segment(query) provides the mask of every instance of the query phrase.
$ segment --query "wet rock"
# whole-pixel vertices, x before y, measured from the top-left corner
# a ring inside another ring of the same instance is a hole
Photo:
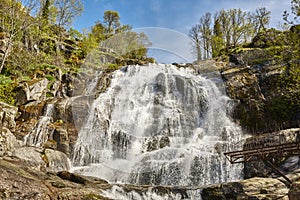
[[[66,154],[62,153],[64,152],[57,151],[50,149],[45,149],[44,153],[42,154],[42,158],[47,161],[47,166],[46,170],[49,171],[53,172],[64,171],[68,171],[70,168],[70,162]]]
[[[144,142],[144,144],[146,151],[150,152],[151,151],[157,150],[165,147],[170,146],[170,140],[168,136],[155,136],[153,137],[152,137],[148,139]]]
[[[79,97],[74,97],[62,99],[58,100],[55,104],[53,119],[54,122],[62,122],[59,124],[55,123],[54,126],[55,129],[53,134],[53,138],[57,143],[57,149],[62,151],[68,155],[72,152],[72,148],[76,141],[78,136],[78,131],[81,128],[82,124],[87,116],[92,98],[88,96],[77,96]]]
[[[22,118],[19,122],[18,120],[17,122],[16,130],[14,134],[15,135],[17,139],[22,140],[23,140],[26,135],[30,133],[34,128],[38,121],[36,118],[32,118],[26,121],[23,121]]]
[[[75,183],[84,184],[86,183],[86,179],[85,179],[82,177],[78,175],[71,173],[67,171],[60,171],[62,172],[58,172],[57,175],[61,178],[65,180],[68,180]]]
[[[224,80],[225,80],[227,94],[231,97],[235,99],[248,99],[263,100],[264,98],[263,94],[261,92],[257,77],[252,73],[250,69],[246,67],[247,68],[231,68],[223,71],[221,74]]]
[[[46,94],[48,90],[47,86],[48,86],[49,81],[45,78],[41,80],[34,80],[26,82],[20,83],[20,84],[16,91],[16,99],[15,103],[17,106],[25,104],[30,101],[42,101],[46,99]]]
[[[33,118],[37,118],[43,114],[44,108],[46,104],[46,101],[33,101],[23,105],[19,106],[19,110],[21,114],[18,118],[19,121],[26,121]]]
[[[267,58],[259,57],[263,60],[259,63],[255,63],[251,62],[256,55],[256,51],[248,51],[238,54],[236,60],[229,63],[228,67],[221,70],[221,74],[225,84],[226,91],[228,96],[238,101],[233,113],[233,117],[243,126],[243,128],[249,132],[256,133],[268,132],[283,129],[298,127],[300,122],[296,111],[287,106],[290,104],[283,94],[289,91],[281,91],[277,88],[282,88],[282,77],[285,76],[284,72],[283,64],[270,61],[270,63]]]
[[[56,144],[56,148],[55,149],[64,153],[68,156],[70,155],[70,144],[69,135],[67,131],[67,130],[62,127],[56,127],[54,130],[53,135],[52,137]]]

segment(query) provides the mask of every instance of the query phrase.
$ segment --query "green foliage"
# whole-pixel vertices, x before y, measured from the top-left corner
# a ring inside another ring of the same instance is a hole
[[[11,78],[4,75],[0,75],[0,85],[5,85],[13,83],[12,82]]]
[[[115,30],[120,27],[120,20],[119,22],[120,18],[119,13],[116,11],[107,10],[104,14],[103,21],[106,26],[107,35],[108,34],[116,33],[115,32]]]
[[[54,97],[53,93],[49,92],[47,92],[46,95],[47,99],[48,98]]]
[[[41,64],[39,68],[42,70],[48,70],[46,69],[54,70],[60,68],[58,66],[50,64],[44,63],[42,64]]]
[[[45,78],[49,80],[51,82],[55,81],[57,79],[51,75],[45,75]]]
[[[90,33],[86,34],[80,45],[83,49],[82,54],[90,57],[86,60],[85,65],[89,65],[91,64],[86,62],[96,65],[109,64],[112,62],[118,65],[126,64],[126,62],[117,62],[132,59],[137,59],[142,60],[146,59],[147,55],[147,48],[150,44],[150,43],[147,37],[144,33],[138,33],[131,31],[131,27],[128,25],[121,25],[119,21],[120,17],[118,12],[114,11],[106,11],[104,14],[104,19],[103,24],[98,20],[92,28]]]
[[[71,38],[75,39],[80,40],[83,38],[83,34],[78,31],[78,30],[71,28],[70,28],[68,32],[71,37]]]
[[[45,21],[48,22],[49,18],[49,14],[50,10],[49,12],[50,4],[50,0],[46,0],[42,8],[42,16]]]
[[[17,85],[8,77],[3,75],[0,75],[0,101],[2,101],[9,104],[13,105],[14,103],[14,99],[15,95],[16,95],[14,91]]]
[[[270,12],[265,8],[258,8],[252,13],[243,11],[239,9],[220,10],[215,13],[213,23],[211,23],[211,14],[207,13],[199,19],[199,23],[192,27],[189,35],[192,40],[197,53],[197,57],[198,61],[200,56],[203,60],[209,58],[210,56],[214,57],[222,55],[227,55],[230,53],[230,49],[235,48],[251,41],[255,34],[266,29],[265,27],[269,24],[270,20]]]

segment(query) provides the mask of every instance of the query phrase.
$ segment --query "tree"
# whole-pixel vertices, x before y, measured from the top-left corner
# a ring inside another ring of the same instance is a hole
[[[21,41],[24,35],[30,27],[34,25],[33,19],[30,15],[31,10],[36,6],[35,2],[32,0],[25,1],[17,0],[4,0],[0,2],[0,25],[2,33],[7,35],[7,42],[6,42],[1,62],[0,67],[0,73],[1,73],[9,53],[13,46],[17,41]]]
[[[49,14],[50,10],[49,12],[50,6],[50,0],[46,0],[42,7],[42,17],[47,23],[49,19]]]
[[[210,27],[211,25],[211,13],[207,12],[205,15],[200,18],[199,23],[199,30],[201,34],[202,38],[204,52],[203,53],[203,58],[206,59],[210,57],[211,38],[212,32]]]
[[[253,16],[255,26],[256,24],[255,30],[256,28],[256,33],[260,32],[262,30],[266,30],[266,26],[269,25],[270,21],[270,16],[271,12],[266,9],[265,7],[260,7],[262,8],[257,8],[255,11],[254,15]]]
[[[221,50],[224,48],[224,44],[223,35],[221,28],[221,25],[217,16],[218,15],[215,15],[214,20],[213,34],[212,43],[212,57],[215,57],[219,55]]]
[[[197,61],[200,61],[202,59],[201,46],[201,36],[199,30],[199,25],[197,24],[193,26],[189,32],[189,37],[191,38],[193,47],[195,48],[197,57]]]
[[[220,23],[220,27],[221,31],[223,34],[223,40],[226,51],[226,53],[229,49],[231,44],[231,32],[230,19],[229,14],[228,12],[224,10],[221,10],[216,13],[216,17],[219,23]]]
[[[131,31],[128,31],[116,34],[100,43],[100,47],[104,49],[109,49],[113,51],[117,55],[121,58],[130,59],[140,59],[144,57],[146,57],[147,51],[147,47],[149,47],[151,43],[149,41],[147,36],[143,33],[138,33]]]
[[[97,21],[99,22],[95,22],[97,23],[93,26],[90,34],[92,34],[95,38],[98,44],[103,40],[105,39],[106,30],[104,26],[101,22]]]
[[[286,23],[293,25],[293,24],[298,23],[298,18],[300,15],[300,0],[291,0],[291,6],[292,14],[294,15],[293,20],[290,20],[289,17],[290,14],[286,11],[284,11],[283,16],[284,21],[286,21]]]
[[[83,11],[83,4],[81,0],[55,0],[54,4],[57,10],[56,21],[58,26],[61,27],[67,27],[71,25],[73,21],[74,18],[80,15]]]
[[[105,25],[107,32],[108,35],[114,33],[116,29],[120,27],[120,20],[119,22],[120,18],[119,13],[116,11],[106,10],[108,11],[105,11],[103,19],[105,20],[103,21]]]
[[[231,28],[231,46],[229,47],[233,48],[231,47],[235,48],[239,43],[246,42],[242,40],[246,38],[245,36],[248,32],[248,28],[252,25],[248,23],[247,19],[247,13],[242,11],[241,9],[231,9],[227,12],[229,12],[229,14],[231,22],[230,24]]]

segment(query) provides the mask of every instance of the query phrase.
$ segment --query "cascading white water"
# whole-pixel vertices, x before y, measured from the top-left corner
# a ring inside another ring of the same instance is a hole
[[[242,178],[242,165],[229,165],[222,152],[237,148],[237,142],[241,140],[242,134],[240,129],[228,116],[232,104],[230,99],[222,94],[214,82],[208,79],[196,74],[194,70],[186,68],[180,68],[170,65],[153,65],[146,66],[129,66],[114,72],[110,87],[96,99],[91,107],[85,122],[80,131],[73,153],[73,170],[86,175],[97,176],[113,182],[118,182],[138,184],[169,185],[203,185],[229,181]]]
[[[48,126],[52,121],[52,113],[54,108],[54,104],[46,104],[46,107],[43,116],[40,116],[39,120],[36,124],[35,126],[30,133],[25,136],[24,139],[26,145],[40,147],[46,142],[52,133],[53,131],[53,129]]]

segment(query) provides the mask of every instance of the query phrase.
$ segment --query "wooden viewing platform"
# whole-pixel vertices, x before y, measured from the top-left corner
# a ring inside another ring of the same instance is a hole
[[[224,153],[224,154],[229,161],[233,164],[238,163],[248,162],[262,160],[266,159],[273,156],[287,157],[296,155],[300,155],[300,143],[296,142],[292,143],[279,144],[270,146],[243,150],[228,152]]]
[[[269,166],[291,184],[292,184],[292,181],[287,178],[278,168],[271,163],[268,159],[274,157],[288,157],[298,155],[300,155],[300,142],[293,142],[289,143],[277,144],[265,146],[242,150],[229,152],[224,153],[224,154],[231,164],[242,163],[254,161],[262,161],[266,162]]]

